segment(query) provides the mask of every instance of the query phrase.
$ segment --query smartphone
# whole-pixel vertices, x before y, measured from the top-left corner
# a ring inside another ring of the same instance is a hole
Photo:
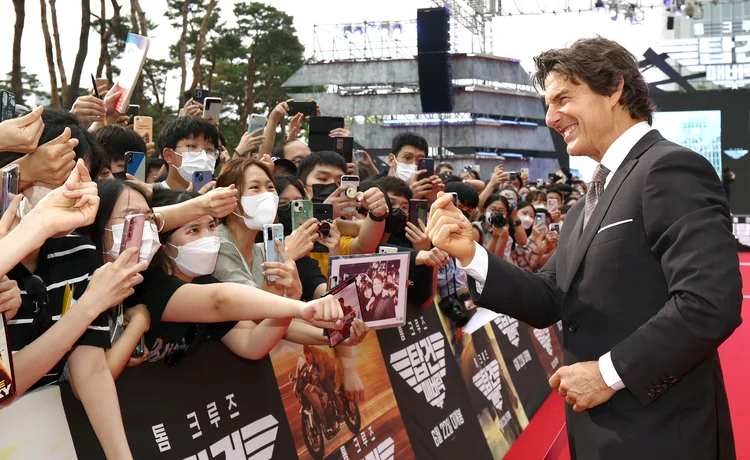
[[[344,128],[345,126],[345,121],[343,117],[319,116],[314,116],[310,118],[309,127],[310,134],[322,134],[327,135],[335,129]]]
[[[552,182],[553,183],[557,182],[559,179],[559,178],[555,173],[551,173],[549,174],[548,175],[548,180]]]
[[[347,163],[353,163],[353,137],[336,137],[334,139],[335,143],[334,147],[334,151],[342,156]]]
[[[261,128],[265,128],[267,121],[267,117],[259,114],[250,114],[248,122],[248,134],[256,130]]]
[[[4,214],[12,201],[18,193],[19,179],[19,164],[12,164],[2,169],[2,199],[0,215]]]
[[[521,168],[521,175],[524,176],[529,177],[529,168]]]
[[[321,203],[313,203],[313,217],[318,220],[318,229],[317,233],[320,234],[323,238],[327,238],[330,232],[333,221],[333,205]],[[316,241],[312,252],[320,252],[324,253],[328,252],[328,248]]]
[[[197,193],[200,190],[207,184],[213,180],[212,171],[204,170],[206,171],[197,171],[193,172],[192,177],[193,191]]]
[[[283,224],[263,224],[263,235],[264,245],[266,250],[265,255],[265,262],[276,262],[283,263],[285,262],[274,242],[277,240],[283,245],[284,240],[283,229]],[[276,275],[270,275],[265,278],[269,281],[274,281],[280,278]]]
[[[129,152],[125,152],[126,172],[141,181],[145,182],[146,178],[146,155],[142,152]]]
[[[458,206],[458,196],[457,192],[447,192],[447,194],[449,194],[453,196],[453,204],[454,206]]]
[[[356,313],[353,311],[348,311],[342,320],[342,328],[338,330],[329,330],[328,336],[329,340],[329,347],[332,348],[341,343],[351,336],[351,325],[353,321],[356,317]]]
[[[409,222],[418,227],[419,229],[418,219],[421,219],[424,224],[427,225],[427,220],[429,209],[429,202],[424,199],[413,199],[409,201]]]
[[[128,110],[127,114],[131,122],[136,116],[140,116],[140,106],[135,104],[130,104],[128,108]]]
[[[14,118],[15,110],[15,94],[5,90],[0,90],[0,122],[10,119]]]
[[[317,114],[317,103],[313,101],[311,102],[301,102],[293,101],[288,103],[289,108],[288,115],[290,118],[298,113],[301,113],[306,116],[312,117]]]
[[[142,336],[137,344],[131,357],[136,358],[138,358],[142,356],[145,350],[145,336]]]
[[[356,199],[357,194],[360,183],[360,178],[355,175],[345,175],[341,177],[341,186],[347,186],[344,192],[341,193],[341,197],[346,197],[352,200]],[[343,212],[356,212],[356,207],[349,207],[347,208],[343,208]]]
[[[559,206],[558,199],[554,198],[548,198],[547,201],[547,210],[551,213],[558,210]]]
[[[517,179],[517,172],[513,171],[509,172],[509,181],[512,182],[516,181]]]
[[[544,186],[544,180],[542,179],[537,179],[536,186],[539,188]]]
[[[398,248],[393,246],[388,246],[380,245],[378,248],[378,253],[383,254],[398,253]]]
[[[508,202],[511,207],[515,206],[516,202],[515,194],[507,198],[506,196],[506,198]],[[512,212],[511,210],[510,212]]]
[[[356,277],[349,277],[339,284],[336,285],[322,296],[332,295],[340,304],[344,314],[342,329],[337,330],[325,329],[324,333],[329,339],[329,346],[333,347],[347,339],[350,335],[350,327],[353,320],[361,315],[358,286]],[[332,279],[331,284],[336,283]]]
[[[215,121],[219,121],[222,108],[222,99],[215,97],[206,97],[204,100],[203,118],[210,116]]]
[[[535,222],[535,226],[542,226],[543,228],[543,232],[547,232],[546,218],[546,214],[544,213],[537,213],[536,216]]]
[[[291,203],[291,209],[292,231],[296,230],[299,226],[308,220],[313,218],[313,203],[309,200],[293,200]]]
[[[201,88],[195,88],[193,91],[192,99],[197,102],[203,104],[205,99],[208,95],[208,91]]]
[[[364,160],[364,156],[363,151],[359,150],[355,150],[353,153],[354,159],[356,163],[358,163]]]
[[[142,214],[126,215],[120,247],[120,253],[132,247],[136,247],[140,249],[146,217]],[[135,263],[139,260],[139,254],[135,254],[130,262]]]
[[[134,119],[134,131],[141,136],[145,143],[150,143],[153,139],[153,118],[148,116],[136,116]]]
[[[549,229],[551,232],[553,231],[558,233],[559,235],[561,228],[561,223],[551,223]]]
[[[431,177],[435,174],[434,163],[434,158],[420,158],[417,163],[417,170],[425,170],[426,172],[421,174],[417,178],[417,180],[420,180]]]

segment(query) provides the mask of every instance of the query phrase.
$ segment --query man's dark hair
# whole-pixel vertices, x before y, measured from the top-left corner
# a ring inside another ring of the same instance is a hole
[[[342,156],[335,152],[327,151],[322,151],[320,152],[315,152],[302,160],[298,167],[297,174],[298,178],[305,184],[307,184],[307,176],[313,171],[316,166],[321,165],[339,167],[345,174],[347,170],[346,162]]]
[[[549,196],[549,194],[554,193],[560,195],[560,197],[564,199],[565,198],[565,194],[563,192],[560,188],[556,186],[551,186],[553,187],[549,187],[546,191],[547,196]]]
[[[624,83],[619,103],[628,110],[632,119],[645,119],[651,124],[655,107],[649,96],[648,87],[638,67],[638,60],[621,45],[614,41],[602,37],[578,39],[571,47],[548,50],[534,58],[536,68],[534,78],[534,83],[544,91],[545,81],[551,73],[559,73],[575,84],[585,83],[594,92],[603,96],[610,96],[615,93],[621,78]]]
[[[157,146],[159,155],[163,157],[163,152],[165,148],[174,149],[180,140],[201,136],[205,139],[213,144],[215,148],[219,149],[219,133],[216,127],[209,122],[198,117],[187,116],[183,116],[175,119],[165,125],[159,134]]]
[[[95,133],[95,137],[103,147],[105,152],[109,157],[110,162],[124,160],[127,151],[146,153],[146,144],[139,134],[131,129],[116,125],[109,125],[102,128]]]
[[[78,139],[78,144],[74,149],[76,160],[81,158],[85,161],[93,181],[97,179],[106,160],[106,155],[103,148],[90,131],[82,126],[78,117],[73,113],[57,108],[46,108],[41,117],[44,125],[42,134],[38,142],[38,147],[60,136],[64,131],[66,127],[71,129],[71,138]],[[24,154],[12,152],[1,152],[0,157],[0,167],[5,166],[25,156]]]
[[[410,201],[413,197],[413,193],[409,185],[401,179],[393,176],[386,176],[377,180],[376,183],[385,195],[391,194],[404,197]]]
[[[479,202],[479,196],[476,190],[470,185],[466,183],[453,181],[445,184],[445,193],[453,192],[457,193],[459,202],[463,203],[464,205],[472,208],[476,208]]]
[[[164,164],[164,163],[163,159],[155,157],[152,157],[148,159],[147,166],[147,170],[150,169],[157,169],[155,168],[161,169],[161,168]]]
[[[414,133],[407,132],[396,135],[392,140],[391,154],[397,155],[402,148],[406,146],[412,146],[423,151],[427,156],[428,150],[428,144],[425,138]]]
[[[277,191],[279,195],[285,191],[287,187],[292,186],[297,189],[301,196],[305,196],[304,188],[302,184],[296,176],[289,174],[277,174],[274,178]]]

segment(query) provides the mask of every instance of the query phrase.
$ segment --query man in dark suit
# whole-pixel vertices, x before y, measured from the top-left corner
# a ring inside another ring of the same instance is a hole
[[[556,253],[538,274],[522,270],[485,251],[472,240],[471,223],[452,205],[450,196],[442,196],[433,204],[427,231],[434,245],[455,257],[470,276],[471,291],[476,303],[541,328],[563,320],[565,363],[550,379],[550,386],[565,398],[571,455],[575,459],[633,460],[660,459],[734,459],[735,453],[729,410],[717,349],[741,322],[741,278],[726,196],[712,166],[702,156],[670,142],[650,127],[653,107],[635,58],[617,43],[601,38],[577,40],[570,48],[547,51],[536,58],[536,81],[545,91],[548,108],[546,124],[564,136],[570,156],[588,156],[599,163],[586,196],[568,211]]]

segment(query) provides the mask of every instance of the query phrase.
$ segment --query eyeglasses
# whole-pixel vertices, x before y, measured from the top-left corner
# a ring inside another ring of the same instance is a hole
[[[202,149],[198,150],[192,150],[185,152],[174,152],[181,156],[193,159],[205,154],[212,158],[217,159],[220,155],[221,151],[217,149]],[[187,147],[175,147],[178,148],[189,148]]]
[[[168,367],[174,367],[184,358],[195,353],[207,336],[206,325],[192,324],[184,338],[186,346],[173,351],[166,356],[165,363]]]
[[[145,215],[146,219],[150,224],[153,229],[159,234],[164,228],[166,223],[166,219],[164,217],[161,213],[152,213]],[[124,221],[127,216],[120,217],[112,217],[113,220],[122,220]]]

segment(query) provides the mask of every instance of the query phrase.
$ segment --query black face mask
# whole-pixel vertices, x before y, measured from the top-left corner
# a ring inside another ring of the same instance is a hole
[[[339,188],[334,182],[330,184],[316,184],[312,185],[312,189],[313,193],[312,202],[315,203],[322,203],[332,194]]]
[[[461,210],[462,214],[469,220],[471,221],[471,217],[470,213],[465,210]]]
[[[291,204],[287,204],[289,205],[279,206],[277,213],[279,223],[283,225],[283,232],[284,236],[289,236],[292,232]]]
[[[406,214],[399,208],[394,208],[389,214],[385,221],[385,233],[396,234],[400,232],[405,228],[407,220]]]

